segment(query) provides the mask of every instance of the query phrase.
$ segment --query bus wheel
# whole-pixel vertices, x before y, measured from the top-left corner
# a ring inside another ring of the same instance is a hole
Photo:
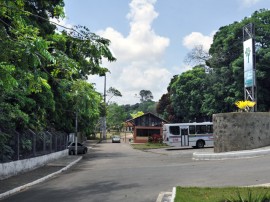
[[[202,140],[198,140],[196,144],[196,147],[199,148],[203,148],[204,146],[204,141]]]

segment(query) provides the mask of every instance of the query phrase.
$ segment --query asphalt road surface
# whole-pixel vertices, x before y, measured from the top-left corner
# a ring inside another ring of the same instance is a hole
[[[171,191],[174,186],[243,186],[270,183],[270,156],[247,159],[212,161],[192,161],[192,153],[199,150],[190,149],[172,150],[158,149],[145,152],[132,149],[129,144],[123,143],[114,143],[108,142],[99,144],[88,152],[79,163],[66,172],[56,177],[29,189],[5,199],[2,201],[23,202],[72,202],[76,201],[85,202],[155,202],[160,192],[165,191]]]

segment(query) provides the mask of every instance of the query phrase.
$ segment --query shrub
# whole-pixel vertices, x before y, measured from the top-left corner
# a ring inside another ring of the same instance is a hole
[[[163,143],[163,140],[161,135],[159,134],[154,134],[150,136],[149,135],[148,142],[153,143]]]

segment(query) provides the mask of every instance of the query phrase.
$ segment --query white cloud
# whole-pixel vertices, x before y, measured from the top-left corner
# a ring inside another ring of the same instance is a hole
[[[165,93],[169,82],[172,76],[172,75],[163,65],[163,55],[170,42],[168,38],[160,36],[152,29],[152,21],[158,17],[158,13],[154,9],[155,0],[132,0],[130,4],[130,11],[127,16],[127,18],[130,22],[130,31],[128,35],[124,36],[119,32],[111,27],[105,29],[98,32],[99,35],[112,41],[110,47],[118,61],[112,63],[104,62],[103,65],[109,68],[111,72],[108,76],[108,87],[112,86],[118,89],[122,93],[123,97],[118,99],[120,104],[133,104],[139,101],[134,95],[139,93],[140,90],[150,90],[153,94],[155,100],[160,99],[161,95]],[[93,82],[100,83],[95,79],[91,78],[90,81]],[[98,90],[103,88],[97,86]]]
[[[209,36],[206,36],[199,32],[192,32],[192,33],[184,37],[183,41],[183,45],[188,49],[190,50],[194,48],[195,46],[202,45],[205,51],[208,51],[213,41],[213,37],[215,33],[216,32],[212,32]]]
[[[250,7],[256,4],[262,0],[240,0],[240,3],[245,7]]]

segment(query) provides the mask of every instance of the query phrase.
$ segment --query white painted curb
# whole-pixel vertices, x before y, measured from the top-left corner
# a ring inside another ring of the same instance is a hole
[[[269,147],[266,149],[259,149],[240,151],[231,152],[215,153],[196,153],[198,152],[193,153],[193,160],[220,160],[231,159],[248,158],[252,158],[261,156],[268,155],[270,154],[270,149]]]
[[[158,202],[162,202],[162,200],[164,196],[164,194],[167,192],[161,192],[158,196],[157,200],[155,201]]]
[[[61,172],[65,171],[78,162],[82,159],[82,157],[81,155],[78,159],[70,163],[70,164],[58,171],[48,175],[44,177],[27,184],[21,186],[13,189],[9,191],[5,192],[1,194],[0,195],[0,199],[5,198],[11,195],[21,191],[30,187],[37,184],[42,182],[56,175],[61,173]]]
[[[173,187],[172,193],[171,202],[175,202],[174,201],[176,194],[176,187]]]

